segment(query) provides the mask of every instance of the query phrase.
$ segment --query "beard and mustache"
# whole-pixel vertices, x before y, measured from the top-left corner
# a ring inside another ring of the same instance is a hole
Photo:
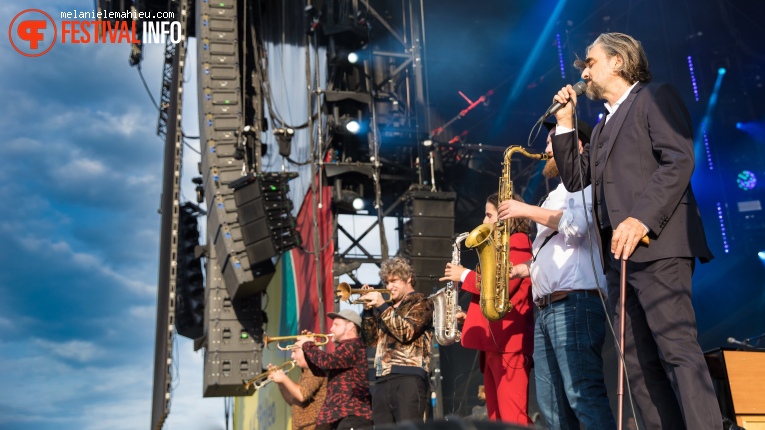
[[[547,178],[551,179],[556,178],[560,175],[554,158],[547,159],[547,161],[543,169],[542,174]]]
[[[603,99],[603,95],[606,89],[601,85],[591,80],[590,79],[587,89],[585,93],[586,97],[592,100],[599,100]]]

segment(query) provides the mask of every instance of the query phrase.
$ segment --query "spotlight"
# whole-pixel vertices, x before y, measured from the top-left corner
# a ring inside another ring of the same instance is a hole
[[[354,213],[363,210],[365,206],[364,200],[358,192],[348,189],[340,190],[340,195],[335,197],[334,202],[338,209],[344,211]]]
[[[433,143],[434,142],[430,139],[426,139],[422,141],[423,145],[423,146],[427,147],[431,147]]]
[[[339,118],[338,126],[337,127],[339,132],[350,134],[358,134],[361,129],[361,123],[353,117],[347,116],[343,116]]]
[[[356,64],[359,60],[359,55],[355,52],[351,52],[347,55],[347,59],[350,64]]]
[[[758,251],[758,256],[761,260],[765,261],[765,251],[760,251],[759,253]]]
[[[743,127],[743,123],[739,122],[736,123],[736,128],[738,129],[742,129]]]
[[[721,68],[718,69],[718,74],[720,75],[724,75],[726,73],[726,69],[721,67]]]
[[[345,125],[346,130],[354,134],[357,134],[360,130],[360,125],[358,121],[354,120],[349,120]]]
[[[292,128],[287,127],[285,128],[279,128],[273,131],[276,138],[279,148],[279,154],[283,157],[289,157],[291,153],[291,145],[293,136],[295,132]]]

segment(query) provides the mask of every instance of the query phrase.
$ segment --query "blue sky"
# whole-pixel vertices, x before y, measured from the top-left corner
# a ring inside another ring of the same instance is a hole
[[[128,65],[128,45],[58,45],[39,58],[22,57],[9,44],[6,31],[13,16],[26,8],[39,8],[54,16],[71,9],[93,9],[92,0],[60,2],[36,1],[3,2],[0,6],[0,74],[5,82],[0,88],[0,202],[0,298],[0,429],[143,429],[150,425],[160,217],[157,212],[160,199],[163,141],[155,134],[157,115],[135,69]],[[175,344],[176,369],[171,413],[165,428],[225,429],[222,398],[202,399],[202,356],[194,352],[189,340],[181,338]],[[156,99],[160,89],[163,46],[148,48],[142,70]],[[195,106],[185,106],[185,132],[196,136],[197,123]],[[188,101],[194,104],[196,70],[192,67],[186,69]],[[193,177],[196,154],[187,151],[184,183]]]

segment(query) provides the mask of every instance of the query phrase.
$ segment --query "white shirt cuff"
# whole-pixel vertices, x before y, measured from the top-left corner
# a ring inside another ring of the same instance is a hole
[[[465,280],[472,270],[468,269],[467,269],[461,274],[460,281],[460,282],[464,282]]]

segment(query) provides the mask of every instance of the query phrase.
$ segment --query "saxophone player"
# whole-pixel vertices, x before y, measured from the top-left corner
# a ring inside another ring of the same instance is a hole
[[[540,410],[550,429],[579,429],[581,422],[588,429],[616,429],[607,394],[604,379],[601,352],[605,340],[606,312],[599,296],[605,295],[606,280],[598,257],[594,259],[596,268],[592,267],[585,210],[591,214],[592,204],[589,185],[585,191],[584,205],[581,192],[569,193],[561,183],[547,197],[541,207],[508,200],[500,204],[499,219],[523,217],[537,223],[537,236],[533,244],[534,257],[527,262],[515,265],[510,275],[516,278],[532,279],[532,294],[538,310],[534,335],[534,353],[536,392]],[[580,146],[589,141],[592,128],[581,120],[578,124]],[[550,158],[542,173],[549,178],[559,177],[555,160]],[[551,139],[548,134],[547,154],[552,155]],[[553,135],[555,124],[545,123]],[[590,234],[594,237],[594,223],[590,223]],[[598,256],[597,243],[593,238],[594,252]]]
[[[531,283],[529,279],[513,279],[508,282],[508,287],[512,294],[509,299],[514,308],[498,321],[490,322],[483,315],[479,304],[480,286],[476,272],[448,262],[442,281],[462,282],[462,290],[473,294],[466,314],[462,332],[461,342],[464,347],[478,350],[480,354],[480,367],[484,375],[484,386],[488,419],[524,425],[532,424],[527,412],[528,404],[529,373],[531,365],[533,322],[533,314],[531,306]],[[514,264],[524,262],[531,258],[531,243],[528,235],[530,224],[527,219],[512,219],[510,231],[510,261]],[[485,206],[485,217],[482,223],[495,223],[498,219],[498,195],[495,193],[488,197]]]

